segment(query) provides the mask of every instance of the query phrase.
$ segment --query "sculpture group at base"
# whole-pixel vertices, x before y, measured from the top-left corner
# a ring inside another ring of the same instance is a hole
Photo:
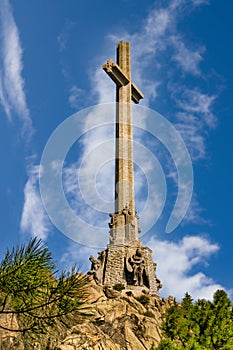
[[[114,247],[110,246],[105,250],[98,253],[98,258],[96,259],[92,256],[90,256],[91,267],[88,274],[92,276],[96,284],[112,287],[116,284],[124,285],[125,289],[129,289],[142,288],[147,290],[152,294],[157,294],[162,285],[156,274],[156,268],[157,264],[152,262],[152,257],[151,250],[140,243],[140,246],[136,247],[131,247],[127,246],[121,247],[116,246]],[[114,250],[115,255],[111,253]]]

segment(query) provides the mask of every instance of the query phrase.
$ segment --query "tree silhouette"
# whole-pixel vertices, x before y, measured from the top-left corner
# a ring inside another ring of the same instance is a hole
[[[84,302],[85,294],[85,286],[88,281],[87,277],[78,273],[75,267],[69,272],[62,271],[59,277],[55,278],[57,271],[50,252],[42,241],[34,237],[28,244],[17,247],[7,251],[5,256],[0,265],[0,328],[8,331],[15,332],[35,334],[42,334],[48,331],[48,327],[55,327],[61,324],[65,324],[70,316],[83,314],[80,309]],[[12,319],[16,317],[18,326],[14,328],[9,324],[1,322],[3,315],[8,316]]]
[[[157,349],[160,350],[181,350],[185,349],[196,350],[214,350],[216,349],[229,350],[233,349],[233,306],[231,301],[224,290],[217,290],[213,297],[213,302],[204,299],[203,298],[194,303],[191,297],[187,292],[180,305],[176,304],[166,311],[163,327],[163,334],[164,338],[159,345]]]

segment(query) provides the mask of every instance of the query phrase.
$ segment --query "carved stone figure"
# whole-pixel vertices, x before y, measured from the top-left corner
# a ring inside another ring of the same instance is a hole
[[[117,214],[110,213],[109,215],[111,218],[111,222],[109,224],[110,229],[111,228],[115,226],[117,223]]]
[[[129,209],[127,205],[126,206],[122,211],[123,216],[124,214],[125,220],[125,224],[128,225],[133,219],[133,214],[131,210]]]
[[[156,275],[156,284],[157,290],[161,289],[163,285],[162,284],[161,282],[157,277]]]
[[[133,256],[129,258],[129,262],[131,266],[132,267],[130,273],[132,270],[133,274],[133,279],[134,285],[141,286],[143,286],[143,274],[145,270],[145,262],[140,248],[137,248],[136,252]]]
[[[98,259],[100,262],[102,267],[104,265],[106,257],[106,250],[103,251],[99,252],[98,253]]]
[[[91,268],[89,272],[88,273],[89,275],[93,275],[93,277],[96,283],[98,284],[102,281],[100,280],[101,278],[100,273],[101,261],[99,259],[95,259],[92,255],[89,258],[89,259],[91,262]]]

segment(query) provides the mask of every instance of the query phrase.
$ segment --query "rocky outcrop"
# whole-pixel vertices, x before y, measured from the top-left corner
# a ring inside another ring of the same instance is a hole
[[[81,324],[76,325],[71,329],[65,339],[56,346],[56,350],[75,350],[79,349],[108,350],[150,350],[153,344],[156,346],[161,340],[162,313],[174,302],[174,298],[162,299],[157,296],[151,296],[140,290],[131,291],[123,290],[121,292],[110,289],[103,288],[94,283],[90,286],[88,302],[86,306],[90,311],[92,316]]]
[[[46,349],[53,350],[150,350],[153,344],[156,346],[161,340],[162,315],[167,308],[174,303],[174,299],[171,297],[164,299],[157,296],[151,296],[145,291],[139,287],[129,291],[124,289],[119,291],[97,285],[93,279],[88,288],[88,296],[86,304],[83,307],[83,312],[87,314],[80,322],[64,332],[64,336],[60,333],[58,338],[55,334],[44,334],[42,338],[50,338],[49,345],[46,345]],[[15,349],[20,350],[30,350],[28,349],[44,350],[45,346],[45,342],[38,341],[28,347],[19,333],[0,330],[0,349],[9,350]],[[18,329],[17,319],[11,319],[7,316],[1,316],[1,324],[6,327]]]
[[[0,314],[0,322],[1,326],[0,331],[0,350],[4,349],[5,350],[9,350],[13,349],[24,350],[24,346],[22,340],[19,338],[17,330],[18,330],[18,323],[16,318],[15,315],[7,314]],[[15,331],[9,331],[11,330],[9,329],[13,330]]]

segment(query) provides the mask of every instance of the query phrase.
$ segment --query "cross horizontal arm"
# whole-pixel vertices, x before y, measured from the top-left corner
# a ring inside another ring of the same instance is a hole
[[[118,64],[117,64],[110,59],[108,59],[106,65],[105,63],[102,67],[104,70],[111,78],[117,85],[119,87],[121,87],[127,85],[131,81],[128,78],[121,69]],[[131,99],[137,104],[139,103],[140,99],[144,99],[144,96],[134,83],[131,82],[131,94]]]
[[[144,96],[141,91],[137,88],[135,84],[131,82],[131,88],[132,100],[137,104],[139,103],[140,99],[143,99],[144,97]]]
[[[108,59],[106,65],[105,63],[102,67],[104,70],[119,87],[127,85],[130,81],[127,76],[126,76],[118,65],[110,59]]]

